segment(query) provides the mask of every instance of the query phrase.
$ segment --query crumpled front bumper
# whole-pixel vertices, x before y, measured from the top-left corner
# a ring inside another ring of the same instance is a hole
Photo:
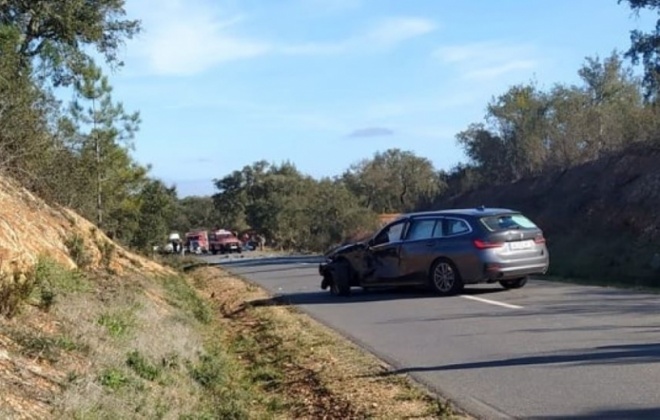
[[[323,277],[325,277],[325,276],[328,271],[329,267],[329,262],[331,261],[323,261],[325,262],[321,262],[318,267],[319,274]]]

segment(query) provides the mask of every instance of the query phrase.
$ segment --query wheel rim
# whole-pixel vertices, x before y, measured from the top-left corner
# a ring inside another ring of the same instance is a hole
[[[445,262],[440,262],[436,267],[434,271],[433,276],[434,284],[437,289],[442,292],[446,292],[450,291],[453,287],[456,280],[455,273],[451,265]]]

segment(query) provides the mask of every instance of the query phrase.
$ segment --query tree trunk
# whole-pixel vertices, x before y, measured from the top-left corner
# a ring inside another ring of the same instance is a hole
[[[93,120],[93,129],[95,145],[96,180],[97,194],[96,200],[97,208],[97,225],[101,230],[103,223],[103,214],[102,191],[101,155],[101,146],[99,136],[99,134],[96,129],[96,123],[97,117],[95,109],[95,99],[92,100]]]

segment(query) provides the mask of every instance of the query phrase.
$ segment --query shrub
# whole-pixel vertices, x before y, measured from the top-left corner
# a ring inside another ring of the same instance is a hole
[[[87,268],[91,263],[91,257],[88,251],[85,246],[84,238],[77,233],[75,233],[65,238],[64,243],[68,250],[70,256],[78,267],[81,269]]]
[[[36,274],[34,268],[24,272],[17,270],[10,272],[0,272],[0,315],[10,318],[18,313],[22,303],[30,297],[35,287],[36,281]]]

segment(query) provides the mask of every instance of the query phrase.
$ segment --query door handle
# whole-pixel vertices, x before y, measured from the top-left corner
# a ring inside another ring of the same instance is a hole
[[[426,247],[432,247],[436,244],[433,242],[428,242],[424,245],[426,245]]]

